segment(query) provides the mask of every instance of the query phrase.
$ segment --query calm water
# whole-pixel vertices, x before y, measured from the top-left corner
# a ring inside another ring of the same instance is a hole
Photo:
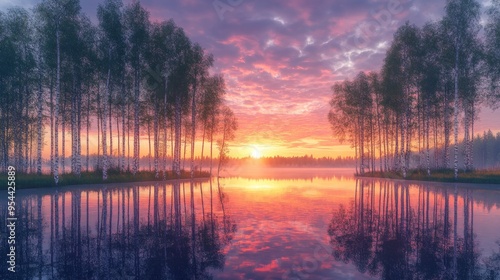
[[[352,170],[304,170],[264,170],[240,177],[230,177],[219,180],[188,182],[173,184],[126,184],[89,187],[18,191],[16,198],[18,222],[16,239],[18,268],[14,279],[385,279],[489,279],[500,279],[500,252],[497,242],[500,238],[500,190],[479,188],[474,185],[460,185],[455,190],[454,185],[398,182],[387,180],[360,180],[351,176]],[[13,278],[4,260],[0,264],[0,279]],[[7,208],[5,195],[1,195],[0,219],[5,220]],[[1,242],[6,245],[6,227],[0,227]],[[6,257],[6,246],[2,245],[0,255]]]

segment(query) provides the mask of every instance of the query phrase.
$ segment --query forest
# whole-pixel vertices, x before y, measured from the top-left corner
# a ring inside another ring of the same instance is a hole
[[[486,106],[496,109],[500,103],[500,1],[495,0],[481,12],[483,8],[477,1],[471,0],[464,1],[450,0],[446,4],[443,18],[420,27],[407,22],[396,31],[387,51],[380,71],[360,72],[354,79],[341,81],[332,86],[333,96],[330,102],[331,110],[327,116],[335,137],[342,141],[347,141],[354,147],[356,156],[356,173],[363,174],[367,171],[396,172],[405,177],[410,169],[424,169],[429,176],[434,169],[453,169],[456,180],[459,170],[469,171],[479,167],[474,162],[474,125],[480,109]]]
[[[214,158],[214,144],[218,149],[219,163],[223,162],[228,152],[228,141],[233,139],[238,124],[234,114],[224,101],[225,85],[223,76],[213,72],[214,57],[198,44],[191,41],[183,29],[172,20],[159,22],[152,21],[147,10],[137,1],[125,6],[118,0],[106,0],[97,7],[97,25],[81,11],[80,0],[43,0],[31,10],[15,7],[0,13],[0,167],[5,172],[8,165],[14,165],[19,173],[28,173],[32,165],[36,166],[34,173],[42,175],[42,152],[45,145],[50,145],[50,170],[56,185],[66,169],[66,159],[70,158],[70,173],[77,176],[96,167],[101,171],[103,180],[107,179],[108,170],[112,168],[135,175],[140,169],[140,139],[147,134],[148,155],[153,158],[155,177],[166,176],[168,155],[173,158],[171,169],[175,175],[180,176],[182,151],[184,146],[184,159],[189,161],[191,177],[194,171],[195,140],[202,141],[201,158],[205,152]],[[93,166],[88,157],[94,152],[88,136],[97,133],[97,166]],[[67,141],[71,143],[71,155],[66,154]],[[190,159],[186,159],[186,148],[190,151]],[[82,151],[82,140],[86,149]]]

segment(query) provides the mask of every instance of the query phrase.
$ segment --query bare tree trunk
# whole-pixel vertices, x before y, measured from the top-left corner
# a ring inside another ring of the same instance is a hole
[[[457,268],[458,270],[457,263],[457,254],[458,238],[457,234],[458,214],[458,205],[457,207],[458,199],[458,190],[456,185],[455,183],[454,196],[454,232],[453,253],[453,279],[457,279]]]
[[[90,119],[90,93],[87,93],[87,111],[86,130],[86,171],[89,172],[89,137]]]
[[[202,171],[203,161],[204,149],[205,135],[206,131],[204,123],[203,125],[203,130],[202,145],[201,149],[200,164],[200,172]]]
[[[149,119],[147,124],[148,138],[148,142],[149,150],[148,157],[149,169],[150,173],[152,171],[151,162],[151,139],[150,135],[151,137],[150,130],[150,122]]]
[[[108,163],[107,148],[107,115],[108,111],[107,113],[108,108],[107,103],[109,101],[110,91],[110,85],[111,69],[109,66],[108,69],[106,84],[106,94],[104,98],[103,110],[102,135],[103,157],[103,180],[107,180]],[[110,48],[109,51],[109,55],[110,57],[111,50]]]
[[[474,129],[475,113],[475,109],[474,104],[471,109],[471,118],[470,122],[471,128],[471,134],[470,147],[470,151],[469,166],[470,170],[474,170]]]
[[[126,118],[125,111],[125,102],[126,104],[125,95],[125,79],[123,75],[122,77],[122,97],[121,108],[122,128],[122,147],[121,162],[120,167],[121,165],[121,171],[124,172],[125,170],[125,143],[125,116]]]
[[[168,119],[166,115],[165,116],[164,132],[163,136],[164,138],[163,145],[162,150],[163,148],[163,161],[162,159],[163,164],[162,168],[163,174],[163,180],[166,180],[167,170],[167,166],[168,142]],[[165,113],[167,109],[166,104],[166,98],[165,96],[164,103],[164,105]],[[172,139],[173,142],[173,137],[171,137]]]
[[[108,109],[109,117],[109,138],[110,136],[109,156],[108,163],[111,167],[112,166],[114,165],[113,156],[113,143],[112,124],[112,110],[111,93],[111,89],[110,91],[109,98],[107,102],[108,102],[109,110]]]
[[[427,173],[429,177],[431,175],[430,166],[430,145],[429,141],[430,125],[430,118],[429,105],[427,100],[426,112],[427,110],[427,116],[423,117],[426,119],[426,130],[424,134],[425,134],[426,138],[426,157]]]
[[[139,79],[140,75],[139,73],[139,69],[135,69],[134,86],[134,140],[134,146],[133,153],[134,151],[133,168],[132,172],[135,176],[139,168],[139,153],[140,145],[139,140],[140,142],[139,136],[140,138],[139,127],[139,96],[140,84]]]
[[[77,94],[76,90],[75,79],[76,78],[74,68],[72,68],[72,92],[71,97],[70,116],[71,126],[71,145],[72,143],[71,150],[71,173],[74,174],[76,173],[76,153],[77,148],[76,123],[76,102],[77,104],[76,98]]]
[[[97,154],[97,169],[101,168],[101,159],[100,155],[101,147],[101,124],[102,126],[101,119],[101,109],[100,102],[101,104],[100,86],[100,82],[98,84],[97,99],[96,97],[97,103],[97,134],[98,142],[97,140],[98,145]],[[100,77],[97,79],[100,81]]]
[[[185,120],[184,133],[184,145],[182,165],[182,170],[185,170],[186,157],[187,149],[187,145],[188,131],[189,131],[188,127],[189,125],[187,119]]]
[[[60,27],[58,22],[56,29],[56,39],[57,57],[56,80],[56,90],[54,114],[55,120],[54,129],[55,127],[54,134],[54,162],[53,166],[54,180],[57,186],[59,179],[59,169],[58,164],[59,166],[58,143],[58,136],[59,114],[59,108],[60,86]]]
[[[159,105],[155,104],[154,119],[153,127],[154,133],[154,162],[155,178],[159,178],[159,168],[158,164],[159,156],[159,113],[158,106]]]
[[[455,56],[454,87],[455,85],[454,92],[454,175],[455,181],[458,177],[458,109],[459,111],[458,104],[458,74],[459,76],[458,69],[459,49],[458,45],[459,41],[458,37],[455,43],[456,47]]]
[[[215,120],[215,116],[212,116],[212,120],[210,132],[210,176],[212,175],[213,159],[213,136],[215,127],[214,126]]]
[[[66,141],[66,137],[65,139],[66,133],[66,115],[65,117],[66,111],[66,101],[64,97],[63,96],[62,109],[62,114],[61,112],[62,118],[62,125],[61,129],[62,137],[62,159],[61,157],[62,163],[62,170],[61,174],[63,174],[67,171],[65,170],[66,156],[65,149]]]
[[[191,163],[190,174],[191,178],[194,178],[194,156],[195,148],[196,128],[196,99],[197,81],[193,86],[193,92],[191,110],[192,115],[191,116]],[[193,221],[194,219],[194,213],[193,215]]]
[[[42,74],[41,67],[39,64],[38,75],[38,101],[38,105],[37,134],[37,169],[36,173],[39,175],[43,174],[42,173],[42,156],[43,142],[42,144],[43,128],[42,120],[43,118],[43,110],[42,103],[43,105],[42,92],[43,94],[42,87]]]
[[[450,156],[449,152],[450,146],[450,134],[451,130],[450,115],[451,113],[449,109],[449,104],[450,102],[448,98],[450,90],[448,86],[445,87],[444,98],[444,132],[443,165],[446,169],[450,167],[450,160],[449,156]]]
[[[127,106],[127,168],[130,172],[130,116],[130,103],[128,103]]]
[[[121,172],[121,157],[120,146],[120,136],[119,119],[119,114],[117,114],[116,119],[117,138],[117,167]]]
[[[175,147],[174,148],[173,171],[176,177],[179,178],[180,176],[180,168],[181,136],[182,121],[181,110],[181,100],[179,94],[175,99],[175,107],[174,111],[175,125],[175,139],[174,143]]]
[[[82,94],[80,88],[81,87],[78,87],[77,106],[77,113],[76,111],[77,119],[77,123],[76,134],[77,138],[76,145],[77,145],[76,150],[77,155],[76,156],[76,175],[79,177],[81,174],[82,165],[81,160],[81,112]]]

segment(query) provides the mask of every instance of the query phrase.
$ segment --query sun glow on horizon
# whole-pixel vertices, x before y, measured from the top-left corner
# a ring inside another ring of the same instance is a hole
[[[260,150],[256,146],[252,146],[252,148],[251,157],[255,159],[258,159],[262,157],[262,154]]]

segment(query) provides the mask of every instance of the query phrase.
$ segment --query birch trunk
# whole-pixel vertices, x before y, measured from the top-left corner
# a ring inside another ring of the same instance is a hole
[[[53,93],[53,82],[51,78],[50,93],[50,140],[51,144],[50,163],[50,174],[53,175],[54,173],[54,112]]]
[[[62,137],[62,152],[61,150],[62,158],[62,169],[61,174],[64,174],[65,172],[65,163],[66,155],[65,151],[66,137],[65,139],[66,133],[66,123],[65,119],[66,105],[65,99],[63,97],[62,110],[61,116],[62,118],[62,125],[61,129]]]
[[[122,128],[122,147],[121,162],[120,167],[121,165],[121,171],[124,172],[125,170],[125,122],[125,102],[126,104],[125,95],[125,79],[126,78],[122,77],[122,97],[121,108]]]
[[[202,143],[201,152],[200,161],[200,165],[199,169],[201,173],[202,170],[203,162],[204,149],[205,135],[206,131],[204,123],[203,126],[204,126],[203,129]]]
[[[210,176],[212,176],[213,160],[213,136],[215,127],[214,126],[215,120],[215,116],[216,115],[212,116],[212,122],[210,132]]]
[[[471,109],[471,119],[470,121],[471,131],[470,150],[469,167],[472,170],[474,170],[474,125],[475,113],[475,109],[474,105]]]
[[[76,159],[76,175],[79,177],[81,174],[81,166],[82,168],[81,159],[81,111],[82,95],[79,86],[78,90],[77,103],[77,114],[76,112],[77,120],[77,126],[76,131],[77,141],[76,146],[77,144],[76,151],[77,152]]]
[[[109,135],[110,139],[109,156],[108,165],[109,163],[111,167],[112,166],[114,165],[113,160],[113,144],[112,125],[112,110],[111,93],[109,96],[108,103],[109,111],[108,109],[109,125]]]
[[[459,68],[458,70],[459,50],[459,44],[460,40],[461,39],[457,38],[455,44],[456,45],[455,56],[454,91],[454,175],[455,181],[458,177],[458,108],[458,74]]]
[[[181,99],[179,95],[179,93],[175,98],[175,107],[174,111],[175,125],[174,123],[175,129],[174,153],[173,166],[173,171],[177,178],[181,177],[180,176],[180,164],[181,142],[181,130],[182,126],[181,121],[182,123],[181,108]]]
[[[87,97],[87,112],[86,131],[86,171],[89,172],[89,137],[90,119],[90,94],[88,94]]]
[[[134,176],[137,172],[139,168],[139,135],[140,137],[139,130],[139,85],[140,87],[139,78],[140,74],[138,69],[135,70],[134,93],[134,102],[135,100],[134,107],[134,139],[133,158],[134,156],[133,163],[133,170],[132,172]]]
[[[158,105],[155,105],[154,120],[153,126],[154,134],[154,141],[153,139],[154,145],[154,162],[155,178],[159,178],[159,168],[158,164],[159,154],[159,114]]]
[[[426,130],[425,134],[426,138],[426,157],[427,173],[429,177],[431,175],[430,166],[430,146],[429,142],[430,124],[430,119],[429,114],[430,116],[428,100],[427,103],[426,109],[427,113],[425,117],[426,121]]]
[[[56,79],[56,90],[54,114],[55,121],[54,128],[54,157],[53,172],[55,184],[57,185],[59,180],[59,171],[58,164],[59,166],[58,143],[58,136],[59,114],[59,108],[60,86],[60,30],[59,21],[56,27],[56,46],[57,56]]]
[[[42,151],[43,147],[42,138],[43,128],[42,121],[43,117],[42,96],[42,74],[41,67],[39,64],[38,74],[39,78],[38,83],[38,105],[37,134],[37,169],[36,173],[41,176],[42,170]],[[40,65],[40,60],[39,63]]]
[[[107,102],[109,101],[110,91],[110,82],[111,70],[109,66],[108,70],[106,84],[106,94],[104,98],[102,124],[102,135],[103,157],[103,180],[107,180],[108,159],[107,154],[107,108],[108,110]],[[109,50],[110,54],[111,50]]]
[[[190,174],[192,180],[194,177],[194,155],[195,147],[196,127],[196,92],[197,88],[196,79],[195,82],[193,86],[193,91],[191,111],[192,111],[191,120],[191,161]]]
[[[150,128],[150,120],[148,120],[147,126],[148,140],[148,144],[149,148],[148,157],[149,169],[150,173],[152,171],[151,166],[151,145]]]
[[[70,113],[71,119],[70,117],[71,125],[71,145],[72,143],[71,150],[71,173],[74,174],[76,173],[76,154],[77,146],[76,141],[77,143],[76,132],[76,96],[75,75],[74,66],[72,69],[72,89],[71,100]]]

